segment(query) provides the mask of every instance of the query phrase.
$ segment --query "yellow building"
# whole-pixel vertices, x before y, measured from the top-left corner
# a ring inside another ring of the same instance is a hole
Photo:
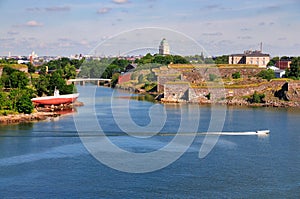
[[[270,56],[269,54],[265,54],[260,51],[256,51],[245,51],[244,54],[235,54],[229,55],[229,64],[243,64],[252,65],[256,65],[260,67],[266,67],[268,63],[270,60]]]

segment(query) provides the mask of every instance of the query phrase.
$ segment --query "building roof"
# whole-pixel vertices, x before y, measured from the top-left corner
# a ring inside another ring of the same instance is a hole
[[[241,56],[252,57],[268,57],[271,55],[263,53],[260,51],[246,51],[242,54],[233,54],[229,56],[238,56],[243,57]]]
[[[161,45],[168,45],[168,43],[166,39],[164,38],[163,38],[160,44]]]

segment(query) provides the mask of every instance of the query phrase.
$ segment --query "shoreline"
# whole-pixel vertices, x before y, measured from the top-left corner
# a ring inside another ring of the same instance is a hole
[[[148,94],[154,96],[155,101],[160,103],[167,104],[172,104],[176,103],[177,104],[186,103],[190,104],[207,105],[222,105],[233,106],[242,107],[240,106],[249,107],[263,107],[284,108],[299,108],[300,110],[300,103],[296,101],[271,100],[267,101],[264,103],[251,103],[241,98],[237,99],[227,99],[220,101],[212,102],[214,101],[208,100],[196,102],[190,102],[182,100],[168,100],[162,97],[163,94],[160,94],[156,92],[146,92],[145,90],[136,88],[128,87],[129,88],[123,87],[117,87],[117,89],[125,90],[134,93],[143,95],[144,94]]]
[[[158,102],[165,104],[182,104],[184,103],[189,104],[208,105],[223,105],[230,106],[235,107],[233,106],[240,107],[263,107],[282,108],[299,108],[300,110],[300,103],[296,102],[288,101],[284,102],[280,101],[272,101],[264,103],[252,103],[245,101],[237,101],[233,102],[231,101],[227,101],[211,102],[207,100],[208,101],[202,102],[196,102],[178,101],[167,100],[161,99],[163,100],[155,100]]]
[[[66,106],[60,107],[62,106],[43,108],[35,108],[33,113],[29,114],[20,113],[18,114],[1,115],[0,118],[0,125],[6,125],[17,124],[35,122],[44,121],[48,119],[49,118],[54,118],[71,113],[72,113],[76,112],[74,108],[74,107],[83,106],[83,102],[76,101],[71,105]]]
[[[193,102],[173,100],[167,100],[162,97],[160,93],[154,92],[146,92],[145,90],[136,88],[128,87],[124,87],[118,86],[114,89],[118,89],[133,93],[143,95],[147,94],[152,95],[156,102],[164,104],[187,104],[210,105],[223,105],[233,107],[249,107],[247,108],[256,107],[262,107],[285,108],[295,108],[300,109],[300,103],[292,101],[282,101],[278,100],[274,101],[268,101],[264,103],[250,103],[244,100],[239,99],[231,100],[226,100],[214,102],[207,100],[200,102]],[[4,115],[0,116],[0,125],[6,125],[26,123],[43,121],[49,118],[55,118],[60,116],[66,114],[74,112],[74,107],[83,106],[83,102],[76,101],[73,105],[63,106],[40,108],[35,108],[34,112],[30,114],[14,114]]]
[[[19,123],[28,123],[37,121],[41,121],[45,120],[50,117],[53,118],[60,116],[62,114],[60,114],[56,112],[34,112],[36,113],[26,114],[12,114],[4,116],[0,116],[0,125],[21,124]]]

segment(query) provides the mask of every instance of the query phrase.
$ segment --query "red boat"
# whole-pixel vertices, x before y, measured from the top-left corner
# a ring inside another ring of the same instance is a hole
[[[73,102],[78,98],[79,94],[79,93],[72,94],[60,95],[58,90],[56,89],[54,92],[54,96],[49,96],[33,98],[32,97],[31,101],[36,104],[51,105],[69,104]]]

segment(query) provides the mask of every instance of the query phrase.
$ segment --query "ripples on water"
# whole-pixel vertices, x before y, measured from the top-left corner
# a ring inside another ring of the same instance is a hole
[[[245,131],[261,129],[270,129],[271,133],[269,137],[246,136],[221,136],[210,154],[203,159],[198,159],[198,153],[203,141],[204,136],[197,136],[188,151],[177,161],[165,168],[154,172],[142,174],[133,174],[120,172],[112,169],[95,160],[88,152],[81,142],[76,131],[72,115],[62,116],[56,121],[48,121],[35,123],[6,126],[0,126],[0,198],[7,198],[63,198],[68,197],[91,198],[231,198],[299,198],[300,194],[300,144],[300,135],[299,131],[300,111],[291,109],[227,107],[226,112],[226,119],[223,131]],[[113,90],[98,87],[96,113],[99,123],[111,141],[125,150],[140,153],[144,153],[154,151],[163,147],[174,137],[173,135],[161,136],[155,136],[149,139],[143,139],[132,137],[121,132],[119,127],[113,121],[112,112],[110,108],[110,96]],[[147,125],[150,121],[148,112],[151,102],[131,100],[130,104],[132,119],[140,125]],[[161,133],[175,133],[179,125],[180,112],[179,105],[162,105],[168,108],[168,119]],[[199,124],[199,133],[207,130],[210,117],[210,106],[201,106],[200,110],[201,118]],[[117,94],[127,100],[129,93],[121,93]],[[174,152],[180,149],[180,144],[170,150]],[[88,136],[94,136],[96,132],[87,132]]]

